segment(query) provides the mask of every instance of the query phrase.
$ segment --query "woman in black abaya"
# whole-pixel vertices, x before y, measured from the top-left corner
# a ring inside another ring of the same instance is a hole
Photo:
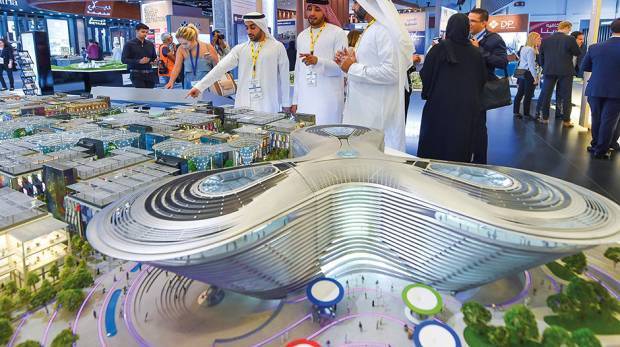
[[[469,38],[469,18],[463,14],[455,14],[449,19],[446,32],[446,38],[430,50],[426,57],[423,68],[420,73],[423,83],[422,99],[426,100],[422,117],[418,151],[417,156],[424,158],[463,162],[470,162],[473,152],[475,119],[481,115],[481,94],[486,78],[486,68],[480,51],[471,44]]]

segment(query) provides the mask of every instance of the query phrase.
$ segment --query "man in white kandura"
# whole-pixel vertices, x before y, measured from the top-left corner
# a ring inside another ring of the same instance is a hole
[[[301,32],[297,39],[297,49],[299,53],[295,67],[295,89],[291,111],[316,115],[316,121],[317,125],[336,124],[341,123],[344,104],[344,74],[334,60],[337,52],[346,48],[348,44],[346,33],[341,29],[341,25],[329,4],[329,0],[307,0],[306,14],[310,27]]]
[[[271,112],[290,111],[290,88],[289,65],[288,57],[283,44],[273,38],[269,32],[264,14],[258,13],[249,13],[243,17],[250,41],[237,45],[201,80],[189,91],[188,96],[197,97],[206,89],[223,77],[225,73],[239,66],[238,87],[235,102],[235,107],[247,107],[256,111]]]
[[[405,151],[404,106],[404,94],[407,89],[407,70],[412,65],[413,43],[406,30],[393,3],[388,0],[356,0],[353,5],[353,10],[357,18],[369,24],[359,40],[355,50],[342,51],[338,53],[335,60],[348,75],[348,90],[342,123],[362,126],[384,130],[385,135],[385,146],[401,151]]]

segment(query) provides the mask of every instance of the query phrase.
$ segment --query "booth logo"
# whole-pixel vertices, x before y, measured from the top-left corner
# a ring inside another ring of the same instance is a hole
[[[18,0],[0,0],[0,5],[15,6],[19,6]]]
[[[112,13],[112,4],[108,1],[91,0],[89,4],[87,1],[86,10],[86,15],[102,16],[109,17]]]
[[[497,33],[516,32],[528,32],[529,15],[525,14],[523,15],[502,15],[490,16],[488,25],[491,30]]]
[[[492,20],[489,24],[490,28],[494,30],[498,28],[499,27],[501,31],[507,30],[511,30],[516,29],[515,22],[511,20],[498,21]]]

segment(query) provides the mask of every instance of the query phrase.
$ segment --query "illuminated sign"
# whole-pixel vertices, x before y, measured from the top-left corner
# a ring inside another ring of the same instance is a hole
[[[529,28],[529,14],[517,14],[515,15],[502,15],[490,16],[489,19],[488,26],[490,30],[497,33],[520,32],[528,32]]]
[[[91,26],[107,26],[107,19],[93,18],[92,17],[88,19],[87,24]]]
[[[112,15],[113,3],[112,1],[91,0],[86,2],[85,14],[92,16],[109,17]]]

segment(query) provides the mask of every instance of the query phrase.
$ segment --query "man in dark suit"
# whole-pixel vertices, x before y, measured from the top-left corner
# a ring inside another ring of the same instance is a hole
[[[569,128],[574,126],[570,119],[572,104],[572,95],[573,77],[575,73],[575,67],[573,59],[582,53],[574,37],[569,35],[573,25],[569,22],[565,21],[558,24],[558,31],[543,41],[540,50],[540,56],[543,68],[544,80],[541,95],[539,100],[542,104],[542,118],[541,123],[548,124],[549,120],[551,98],[553,94],[553,90],[556,83],[559,90],[559,94],[561,102],[561,111],[556,109],[556,112],[563,115],[563,126]]]
[[[612,141],[617,141],[616,132],[620,117],[620,18],[613,21],[611,28],[613,36],[603,43],[591,45],[582,64],[582,71],[592,72],[585,91],[592,113],[592,144],[588,149],[592,152],[594,158],[607,160],[610,156],[609,149],[618,145],[613,146]]]
[[[474,8],[468,15],[470,22],[470,32],[472,45],[479,48],[485,61],[488,72],[487,80],[493,80],[498,78],[495,72],[495,68],[506,68],[508,63],[506,44],[499,34],[488,31],[487,26],[489,18],[489,14],[487,10],[479,8]],[[487,158],[488,138],[486,122],[486,110],[483,110],[476,125],[476,131],[473,157],[471,162],[479,164],[487,164]]]

